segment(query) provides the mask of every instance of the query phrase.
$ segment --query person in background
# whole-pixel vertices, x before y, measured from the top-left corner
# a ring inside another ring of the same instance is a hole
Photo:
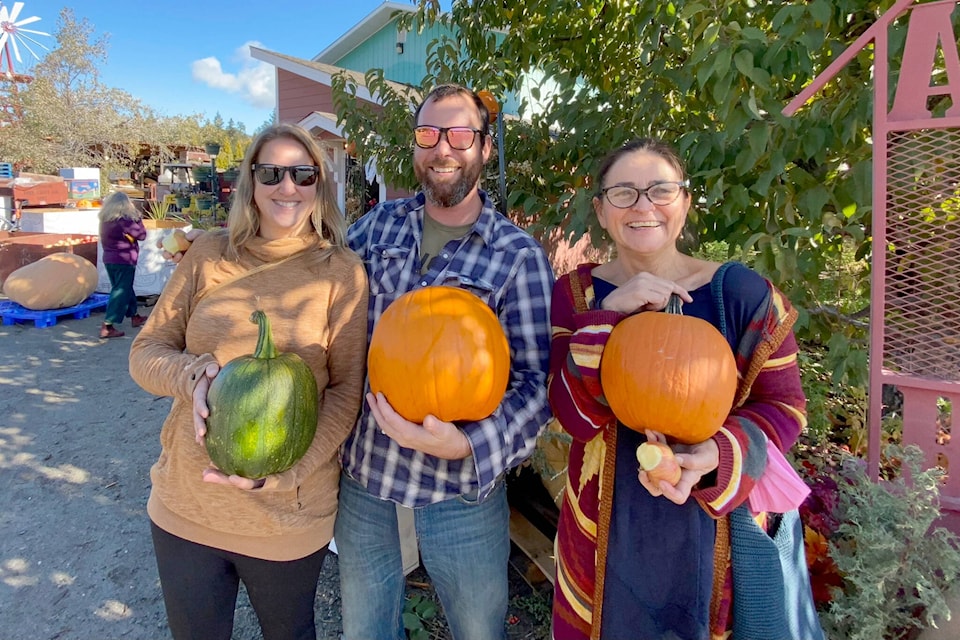
[[[279,124],[265,130],[254,139],[241,166],[226,229],[197,236],[165,286],[147,324],[131,345],[129,368],[133,378],[145,391],[174,399],[160,434],[162,452],[151,470],[152,487],[147,507],[168,621],[173,637],[230,640],[239,582],[243,581],[266,640],[315,639],[314,604],[318,578],[337,514],[340,446],[354,425],[362,398],[367,339],[367,283],[362,264],[346,245],[344,219],[336,204],[322,149],[309,132],[295,125]],[[229,477],[212,466],[204,444],[207,393],[221,366],[238,356],[254,353],[259,328],[248,319],[257,308],[268,315],[277,351],[298,354],[312,370],[317,382],[320,402],[316,435],[304,457],[286,471],[263,478]]]
[[[348,229],[349,244],[364,261],[370,285],[369,326],[370,333],[389,304],[408,291],[427,286],[458,286],[479,295],[499,317],[510,347],[511,367],[508,389],[499,407],[485,420],[452,424],[428,415],[423,424],[410,423],[396,413],[382,394],[367,394],[360,417],[343,448],[340,509],[334,533],[339,556],[344,640],[400,640],[406,637],[402,620],[405,588],[396,505],[412,508],[422,561],[434,583],[455,640],[492,640],[504,637],[508,600],[509,513],[504,475],[533,452],[538,435],[549,418],[545,388],[550,344],[549,299],[554,277],[543,249],[533,238],[497,212],[478,182],[491,150],[487,109],[473,91],[458,85],[440,85],[431,91],[414,113],[413,165],[422,190],[413,197],[380,203]]]
[[[600,167],[593,204],[598,221],[615,246],[615,258],[603,264],[584,264],[557,280],[552,301],[553,339],[550,362],[549,401],[555,416],[572,438],[568,477],[558,525],[553,633],[555,638],[666,638],[694,640],[722,637],[730,624],[731,593],[729,566],[717,520],[744,503],[766,468],[768,445],[783,453],[793,445],[805,423],[805,402],[797,362],[797,345],[791,329],[797,315],[785,297],[767,280],[741,264],[711,262],[683,254],[677,246],[692,200],[682,163],[672,147],[654,139],[637,139],[610,153]],[[647,439],[666,440],[662,434],[637,432],[619,424],[604,398],[599,366],[606,341],[616,324],[631,314],[662,311],[673,294],[683,299],[683,314],[703,318],[722,331],[735,355],[740,375],[736,402],[719,432],[708,440],[688,446],[672,445],[682,470],[679,484],[653,483],[638,466],[634,451]],[[609,500],[609,517],[600,506]]]
[[[138,314],[138,305],[134,287],[135,274],[139,255],[139,241],[145,240],[147,233],[142,221],[142,214],[125,193],[117,191],[109,195],[103,200],[99,215],[99,237],[102,250],[102,259],[112,288],[99,335],[101,339],[121,337],[126,334],[116,327],[128,316],[134,328],[142,327],[147,318]]]

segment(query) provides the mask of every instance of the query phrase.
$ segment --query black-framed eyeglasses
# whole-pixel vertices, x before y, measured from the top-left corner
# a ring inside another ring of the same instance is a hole
[[[466,127],[438,127],[425,125],[416,127],[414,131],[415,144],[421,148],[427,149],[435,147],[440,141],[441,137],[445,136],[450,147],[457,150],[466,150],[472,147],[476,138],[477,134],[484,135],[482,130]]]
[[[270,186],[278,184],[283,180],[284,174],[288,172],[295,185],[303,187],[313,185],[317,180],[320,170],[318,166],[308,165],[284,166],[273,164],[258,164],[252,164],[252,171],[257,181],[261,184]]]
[[[663,206],[671,204],[677,199],[682,191],[689,188],[689,182],[685,180],[672,182],[660,182],[643,189],[627,185],[616,185],[602,189],[600,193],[604,195],[609,203],[614,207],[624,209],[634,206],[644,194],[653,204]]]

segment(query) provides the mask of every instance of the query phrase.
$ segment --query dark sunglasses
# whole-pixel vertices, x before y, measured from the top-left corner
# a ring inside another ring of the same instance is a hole
[[[419,126],[414,129],[415,144],[419,147],[426,149],[432,148],[439,144],[441,137],[445,137],[451,148],[458,150],[466,150],[472,147],[477,134],[483,135],[483,131],[467,127],[449,127]]]
[[[317,180],[320,171],[319,167],[310,165],[284,166],[272,164],[253,164],[252,168],[254,176],[259,183],[265,185],[275,185],[280,183],[283,179],[285,173],[289,172],[290,177],[294,184],[301,187],[313,185]]]

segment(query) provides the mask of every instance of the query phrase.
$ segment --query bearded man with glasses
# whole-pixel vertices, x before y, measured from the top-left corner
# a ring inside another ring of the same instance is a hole
[[[422,191],[413,197],[381,203],[349,228],[348,243],[364,260],[370,284],[369,317],[370,333],[387,306],[406,292],[428,286],[457,286],[478,295],[497,314],[509,343],[512,367],[507,392],[494,414],[480,421],[449,423],[428,415],[423,424],[409,422],[396,413],[382,394],[367,394],[357,425],[344,444],[339,510],[334,534],[339,556],[344,639],[402,640],[405,636],[402,618],[405,586],[397,512],[413,519],[421,557],[439,595],[453,636],[458,640],[492,640],[504,638],[508,599],[509,516],[504,475],[532,454],[538,434],[549,418],[545,390],[550,346],[549,313],[553,274],[543,249],[533,238],[497,212],[478,181],[491,152],[487,109],[473,91],[454,84],[435,88],[415,111],[412,160]]]

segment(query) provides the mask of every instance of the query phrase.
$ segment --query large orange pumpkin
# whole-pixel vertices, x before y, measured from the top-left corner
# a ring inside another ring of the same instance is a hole
[[[621,423],[635,430],[653,429],[686,444],[702,442],[716,433],[731,410],[738,379],[735,360],[729,344],[720,332],[708,322],[698,318],[671,313],[643,312],[624,319],[614,328],[604,349],[601,365],[601,385],[610,407]]]
[[[510,363],[509,347],[498,318],[486,304],[471,292],[454,287],[434,286],[418,289],[404,294],[388,306],[374,328],[368,352],[368,373],[372,392],[383,393],[393,408],[406,419],[420,424],[429,413],[444,421],[473,421],[488,417],[500,405],[508,382]]]

